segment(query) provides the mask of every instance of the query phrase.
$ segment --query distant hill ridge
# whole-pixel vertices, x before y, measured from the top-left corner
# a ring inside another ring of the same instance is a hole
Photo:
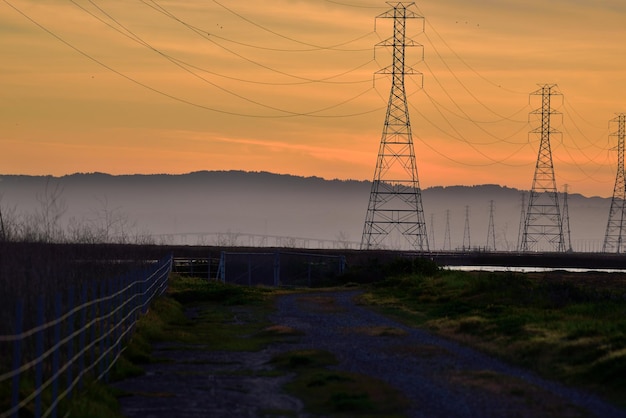
[[[0,204],[22,213],[32,211],[41,205],[40,198],[46,187],[58,187],[68,208],[63,218],[85,219],[93,216],[104,206],[124,214],[142,230],[156,235],[178,233],[227,232],[334,239],[340,236],[353,241],[360,241],[371,185],[371,181],[328,179],[262,172],[232,171],[200,171],[184,174],[146,174],[114,175],[103,173],[77,173],[59,177],[18,175],[0,175]],[[443,243],[448,210],[452,248],[463,244],[465,208],[469,206],[472,246],[486,245],[490,201],[494,200],[496,237],[499,249],[513,249],[516,245],[520,222],[522,190],[491,184],[469,186],[436,186],[422,190],[423,206],[430,237],[438,249]],[[587,250],[600,246],[604,236],[611,199],[570,194],[569,199],[570,226],[573,242]]]

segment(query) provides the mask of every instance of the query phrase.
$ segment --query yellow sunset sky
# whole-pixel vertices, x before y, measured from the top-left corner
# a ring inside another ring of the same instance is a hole
[[[273,0],[269,2],[234,0],[68,0],[0,0],[0,174],[61,175],[83,172],[104,172],[114,174],[184,173],[201,170],[241,170],[359,180],[372,180],[390,88],[388,76],[373,74],[391,63],[390,51],[374,45],[392,36],[392,20],[374,18],[390,8],[387,3],[371,0]],[[539,97],[529,95],[543,84],[557,84],[562,97],[554,97],[553,106],[563,114],[552,122],[563,134],[551,138],[557,187],[590,196],[611,196],[615,179],[617,138],[608,136],[618,128],[608,122],[626,109],[626,3],[622,0],[543,1],[537,0],[417,1],[414,10],[426,18],[409,20],[407,33],[424,48],[407,48],[406,63],[423,74],[405,80],[421,187],[491,183],[530,190],[540,138],[528,133],[539,125],[528,113],[541,106]]]

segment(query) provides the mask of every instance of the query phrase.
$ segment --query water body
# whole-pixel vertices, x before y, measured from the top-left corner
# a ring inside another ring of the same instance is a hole
[[[626,273],[626,269],[613,269],[591,268],[556,267],[530,267],[526,266],[522,267],[504,266],[444,266],[444,270],[461,271],[473,271],[496,272],[514,272],[527,273],[546,272],[563,271],[577,273],[588,273],[592,272],[613,273]]]

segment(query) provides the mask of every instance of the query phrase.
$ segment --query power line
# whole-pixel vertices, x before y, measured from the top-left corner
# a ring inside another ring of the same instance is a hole
[[[321,50],[335,50],[342,51],[341,49],[337,49],[338,47],[354,42],[354,40],[349,41],[329,46],[322,46],[302,41],[286,35],[284,35],[278,32],[268,28],[254,21],[231,9],[222,4],[216,0],[213,0],[213,2],[227,11],[248,23],[265,31],[279,37],[293,42],[299,44],[315,48]],[[150,0],[155,4],[157,4],[156,0]],[[355,40],[362,39],[362,37],[360,37]]]
[[[479,77],[488,83],[502,90],[512,93],[522,95],[526,95],[526,92],[517,91],[502,87],[501,84],[496,83],[489,79],[484,76],[467,63],[446,41],[439,33],[433,25],[431,24],[429,19],[426,19],[426,23],[433,31],[449,50],[453,53],[455,57],[469,69]]]
[[[358,8],[375,9],[383,9],[386,7],[378,6],[369,6],[352,4],[331,0],[324,0],[328,3],[330,3],[348,7]]]
[[[425,89],[419,90],[430,99],[435,109],[446,122],[449,127],[455,131],[456,135],[442,129],[439,124],[433,122],[418,108],[411,101],[409,104],[421,117],[433,127],[445,135],[469,146],[475,151],[492,162],[488,163],[477,163],[473,164],[457,160],[442,152],[416,134],[414,134],[418,139],[434,152],[448,160],[461,165],[476,167],[483,167],[497,164],[501,164],[513,167],[520,167],[527,164],[511,164],[504,162],[518,155],[525,148],[529,145],[528,141],[521,143],[517,143],[505,141],[506,138],[500,139],[496,142],[506,142],[513,145],[521,145],[521,147],[502,159],[496,160],[476,148],[473,143],[468,140],[461,132],[456,129],[452,123],[437,106],[438,103],[432,98]],[[377,94],[383,102],[385,101],[380,92],[376,89]],[[526,124],[523,128],[510,136],[512,136],[522,131],[529,124]],[[490,144],[479,144],[481,145],[491,145]]]
[[[472,92],[450,67],[446,60],[443,59],[443,58],[426,33],[425,34],[426,38],[431,42],[431,45],[436,54],[444,65],[448,71],[467,93],[482,107],[491,113],[503,119],[507,119],[508,118],[493,110],[480,100]],[[467,114],[457,105],[460,111],[467,116]],[[428,68],[434,76],[434,73],[428,66]],[[445,90],[441,84],[441,83],[438,84]],[[446,90],[446,94],[449,95]]]
[[[299,82],[287,83],[270,83],[255,81],[245,80],[238,78],[234,78],[203,69],[202,70],[221,77],[257,84],[284,85],[293,85],[313,83],[348,84],[367,83],[369,79],[346,81],[332,81],[335,79],[347,75],[360,69],[371,63],[372,59],[340,73],[318,79],[313,79],[292,74],[269,66],[261,63],[222,45],[212,38],[221,38],[204,30],[189,24],[172,13],[163,7],[153,2],[158,8],[151,5],[144,0],[142,0],[142,3],[164,15],[183,25],[197,34],[201,37],[227,52],[245,61],[274,73],[299,80]],[[360,39],[372,33],[371,32],[366,35],[361,36]],[[89,0],[92,4],[94,0]],[[364,50],[372,50],[370,48]]]
[[[367,93],[370,89],[340,103],[310,112],[294,112],[269,106],[263,104],[244,97],[212,83],[192,72],[191,73],[212,85],[228,93],[255,104],[287,114],[279,115],[271,115],[253,114],[229,111],[205,105],[185,99],[163,91],[138,80],[114,68],[77,47],[62,37],[46,27],[12,4],[7,0],[2,0],[9,6],[25,18],[45,32],[81,55],[117,75],[139,86],[158,94],[181,103],[218,113],[244,117],[261,118],[284,118],[302,116],[318,118],[343,118],[359,116],[376,112],[381,109],[375,109],[347,114],[325,115],[317,114],[332,109],[356,99]],[[160,53],[155,48],[155,52]]]
[[[82,6],[74,0],[70,0],[71,3],[102,23],[108,26],[122,35],[135,42],[157,52],[168,59],[176,62],[184,66],[219,77],[235,81],[253,84],[279,86],[287,86],[304,85],[314,83],[343,84],[360,84],[369,83],[370,79],[346,81],[334,81],[334,79],[350,74],[370,64],[374,60],[370,60],[355,67],[338,74],[318,79],[314,79],[303,77],[277,70],[259,63],[252,61],[254,63],[264,68],[276,73],[300,80],[293,82],[271,82],[255,80],[250,80],[231,76],[215,72],[172,56],[147,44],[145,41],[139,39],[135,34],[129,35]],[[127,28],[100,7],[90,0],[93,5],[110,19],[127,32],[131,33]],[[183,21],[176,20],[186,25]]]

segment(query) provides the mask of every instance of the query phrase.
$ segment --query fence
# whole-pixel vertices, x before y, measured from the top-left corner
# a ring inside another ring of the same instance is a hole
[[[71,287],[65,294],[58,293],[51,298],[38,297],[34,306],[28,306],[19,299],[16,304],[13,334],[0,335],[0,394],[9,394],[10,400],[0,400],[0,417],[18,417],[23,410],[29,410],[28,415],[39,417],[56,416],[59,402],[71,398],[74,389],[82,387],[85,376],[92,376],[98,379],[107,379],[109,371],[121,353],[122,343],[132,330],[139,315],[146,312],[151,300],[165,291],[172,264],[171,255],[147,268],[112,279],[93,281],[78,291]],[[30,308],[36,312],[34,327],[24,330],[25,311]]]
[[[326,255],[314,253],[302,253],[278,251],[265,253],[245,252],[222,252],[216,277],[223,282],[248,285],[287,286],[312,286],[321,285],[336,276],[341,274],[345,271],[346,263],[344,256],[336,255]]]

